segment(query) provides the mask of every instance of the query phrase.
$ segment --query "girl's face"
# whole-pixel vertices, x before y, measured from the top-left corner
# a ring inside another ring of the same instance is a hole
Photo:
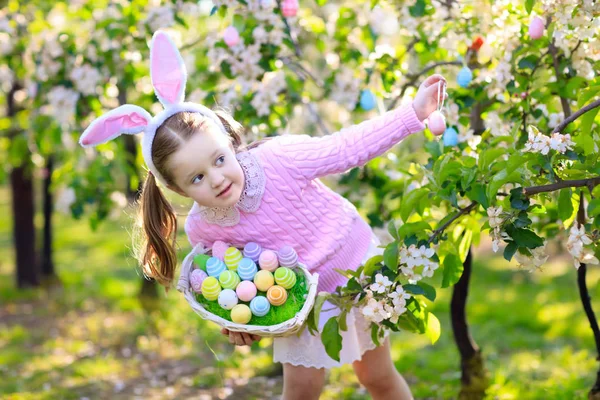
[[[201,132],[197,133],[186,143],[181,146],[168,160],[168,167],[178,188],[170,187],[169,188],[184,196],[191,198],[201,206],[210,207],[230,207],[236,204],[239,200],[243,190],[245,181],[243,171],[235,156],[234,150],[229,138],[222,134],[213,123],[207,122]]]

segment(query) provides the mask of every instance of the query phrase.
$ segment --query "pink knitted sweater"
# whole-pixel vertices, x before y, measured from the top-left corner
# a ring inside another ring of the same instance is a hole
[[[244,193],[235,208],[227,209],[206,208],[194,203],[186,220],[185,230],[193,247],[199,242],[209,248],[217,239],[241,248],[250,241],[260,244],[264,248],[277,250],[286,245],[290,245],[298,252],[299,258],[311,272],[319,272],[319,291],[334,291],[337,286],[345,284],[347,279],[333,269],[354,269],[359,266],[369,247],[372,231],[351,203],[319,181],[318,177],[343,172],[354,167],[363,165],[369,160],[382,154],[409,134],[423,130],[424,126],[417,117],[413,108],[410,104],[324,137],[312,137],[305,135],[286,135],[278,137],[248,151],[238,154],[238,159],[244,171],[246,180]]]

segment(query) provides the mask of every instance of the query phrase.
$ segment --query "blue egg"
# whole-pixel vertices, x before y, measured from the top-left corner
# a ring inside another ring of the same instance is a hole
[[[472,71],[467,67],[465,65],[460,71],[457,77],[457,81],[459,85],[460,86],[464,88],[468,87],[473,77]]]
[[[447,127],[443,134],[443,140],[444,146],[456,146],[458,143],[458,134],[456,130],[452,127]]]
[[[252,280],[257,272],[257,267],[255,263],[252,259],[248,258],[241,258],[243,259],[239,262],[237,272],[242,280]]]
[[[213,276],[214,277],[219,278],[220,274],[226,270],[226,267],[223,261],[215,257],[211,257],[207,260],[206,265],[206,270],[209,276]]]
[[[269,302],[266,297],[262,296],[258,296],[251,300],[250,305],[250,309],[252,313],[256,316],[261,317],[265,315],[269,312],[271,306]]]
[[[368,89],[366,89],[362,91],[360,98],[360,105],[363,110],[368,111],[372,110],[375,107],[376,103],[376,98],[374,94]]]

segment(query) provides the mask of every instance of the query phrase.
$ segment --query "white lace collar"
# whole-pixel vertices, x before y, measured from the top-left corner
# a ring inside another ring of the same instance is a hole
[[[198,206],[200,217],[208,223],[215,224],[222,226],[233,226],[239,223],[240,219],[240,210],[249,213],[256,212],[260,206],[265,187],[265,177],[264,172],[257,157],[249,151],[237,153],[236,157],[242,168],[245,178],[244,188],[239,200],[234,206],[221,208],[219,207],[212,208],[210,207]]]

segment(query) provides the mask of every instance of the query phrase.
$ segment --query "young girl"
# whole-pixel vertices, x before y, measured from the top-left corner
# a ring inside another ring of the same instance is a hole
[[[423,121],[436,109],[444,77],[433,74],[421,84],[413,102],[377,117],[328,136],[283,135],[259,144],[242,147],[242,126],[225,113],[212,111],[200,105],[183,102],[186,74],[181,56],[166,34],[158,32],[153,38],[151,46],[151,75],[155,91],[165,110],[153,118],[145,110],[133,105],[122,106],[102,116],[87,128],[80,141],[83,146],[97,145],[125,133],[144,132],[142,143],[144,159],[150,171],[144,185],[141,201],[141,211],[147,243],[141,262],[147,274],[166,287],[172,286],[177,262],[175,243],[177,224],[175,212],[157,185],[157,180],[176,193],[195,200],[185,223],[185,231],[193,247],[199,243],[209,249],[216,240],[239,247],[252,240],[266,248],[278,249],[285,245],[292,246],[308,269],[319,274],[318,291],[333,291],[348,280],[333,270],[356,268],[372,256],[381,252],[374,234],[352,204],[320,182],[319,177],[346,171],[382,154],[407,136],[424,129]],[[311,336],[306,328],[301,335],[274,339],[274,361],[284,363],[284,399],[317,399],[323,387],[326,369],[351,362],[359,380],[375,399],[412,399],[409,387],[395,368],[390,355],[389,338],[378,348],[371,341],[368,325],[360,313],[351,312],[347,319],[348,330],[342,333],[343,345],[339,363],[328,357],[318,336]],[[235,345],[249,345],[261,338],[253,335],[222,330]],[[321,328],[329,317],[337,312],[326,305],[320,319]],[[187,277],[182,277],[179,284],[186,290]]]

